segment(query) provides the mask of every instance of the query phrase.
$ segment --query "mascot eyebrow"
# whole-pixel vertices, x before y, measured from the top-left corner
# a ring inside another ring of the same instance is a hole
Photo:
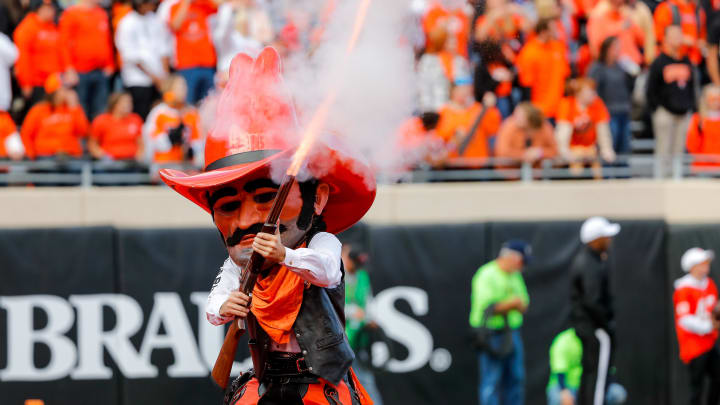
[[[234,187],[226,186],[212,192],[206,192],[206,197],[208,201],[208,205],[212,211],[216,202],[222,198],[237,195],[237,191]],[[264,188],[265,187],[278,189],[280,185],[268,178],[260,178],[247,182],[243,187],[244,191],[248,192],[252,192],[260,188]]]

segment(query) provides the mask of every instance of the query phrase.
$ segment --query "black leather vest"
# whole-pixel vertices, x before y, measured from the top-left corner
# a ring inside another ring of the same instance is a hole
[[[354,359],[354,354],[344,333],[344,310],[345,294],[344,271],[341,264],[343,276],[341,283],[337,287],[330,289],[319,287],[313,285],[304,290],[301,308],[294,325],[293,330],[311,373],[320,377],[336,385],[344,378]],[[256,376],[261,381],[264,374],[266,357],[269,347],[270,339],[251,314],[248,318],[248,330],[250,338],[250,349]]]

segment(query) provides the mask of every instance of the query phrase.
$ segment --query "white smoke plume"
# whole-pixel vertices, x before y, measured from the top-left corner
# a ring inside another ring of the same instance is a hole
[[[333,0],[294,0],[286,2],[285,14],[304,27],[319,19],[324,33],[312,52],[297,51],[283,60],[283,84],[297,111],[298,132],[289,135],[280,121],[277,130],[268,132],[282,132],[289,144],[300,145],[304,129],[333,86],[338,88],[336,97],[322,131],[319,141],[354,158],[360,158],[370,166],[375,173],[395,173],[414,162],[401,150],[398,142],[399,128],[412,114],[416,92],[413,49],[405,34],[413,21],[409,2],[397,0],[372,0],[361,33],[354,49],[348,54],[347,49],[361,0],[333,1],[337,6],[324,24],[320,18]],[[262,97],[253,84],[231,79],[225,91],[207,98],[201,107],[202,121],[210,136],[226,137],[230,125],[239,119],[231,104],[245,105],[239,99],[245,97]],[[311,156],[314,176],[320,177],[331,168],[329,164],[323,165],[323,157]],[[279,182],[289,162],[281,161],[272,169],[273,178]],[[233,101],[221,97],[226,91]],[[371,178],[366,180],[369,185],[374,184]],[[339,146],[335,139],[339,139],[343,145]]]
[[[329,92],[331,86],[340,86],[323,132],[333,134],[342,140],[346,147],[355,157],[362,156],[374,170],[384,172],[395,171],[407,164],[397,142],[398,129],[402,123],[410,117],[414,106],[415,92],[415,79],[413,53],[411,46],[403,37],[410,10],[408,2],[400,1],[374,0],[370,5],[363,29],[355,48],[346,56],[347,48],[360,0],[348,0],[338,2],[325,30],[323,40],[310,56],[297,54],[285,61],[285,82],[295,101],[301,128],[305,126],[321,101]],[[304,0],[311,3],[325,4],[327,0]]]

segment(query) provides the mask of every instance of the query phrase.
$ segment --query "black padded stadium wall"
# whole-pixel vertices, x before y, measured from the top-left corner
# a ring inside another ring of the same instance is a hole
[[[0,230],[0,404],[22,404],[25,399],[40,398],[47,404],[221,404],[222,393],[210,380],[209,373],[225,332],[204,320],[204,299],[227,254],[215,229],[120,229],[106,228]],[[567,267],[578,247],[579,221],[399,226],[358,226],[342,234],[340,238],[367,249],[375,298],[372,310],[388,338],[374,346],[373,359],[383,368],[375,374],[386,404],[477,404],[477,356],[469,341],[470,280],[479,266],[495,257],[502,243],[509,238],[524,238],[533,244],[535,260],[524,272],[531,300],[523,331],[527,379],[526,388],[527,405],[544,404],[548,372],[548,349],[553,337],[565,327],[568,310]],[[678,359],[672,312],[672,282],[682,275],[678,257],[690,246],[720,249],[720,228],[716,226],[669,226],[661,221],[622,221],[623,230],[615,241],[611,255],[612,283],[617,309],[617,345],[615,355],[618,379],[629,391],[628,404],[679,405],[685,402],[688,375]],[[238,369],[250,365],[244,340],[238,354]],[[713,265],[713,276],[717,281],[720,269]]]

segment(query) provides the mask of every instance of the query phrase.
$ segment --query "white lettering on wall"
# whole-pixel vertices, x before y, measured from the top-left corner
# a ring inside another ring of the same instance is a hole
[[[158,376],[160,371],[150,360],[155,349],[171,349],[174,361],[165,371],[171,378],[194,377],[207,377],[221,348],[226,328],[212,326],[205,318],[206,292],[192,292],[188,299],[197,310],[197,340],[180,296],[172,292],[154,293],[154,304],[149,314],[145,314],[135,299],[124,294],[102,294],[72,295],[67,299],[50,295],[0,296],[0,309],[7,312],[6,336],[0,336],[1,351],[7,352],[7,363],[5,369],[0,370],[0,381],[49,381],[69,377],[76,380],[100,380],[113,378],[112,364],[105,364],[104,352],[107,352],[122,374],[128,378],[153,378]],[[400,300],[408,302],[413,316],[428,315],[428,293],[419,288],[400,286],[384,290],[375,297],[369,310],[388,337],[406,347],[409,354],[404,359],[388,358],[390,352],[384,343],[375,343],[373,348],[377,364],[386,364],[388,371],[398,373],[412,372],[430,364],[433,370],[443,373],[450,365],[452,360],[447,350],[433,347],[433,338],[428,329],[411,315],[398,311],[395,305]],[[35,348],[37,344],[47,346],[49,353],[48,363],[38,366],[35,362]],[[33,310],[43,311],[49,321],[41,328],[35,329],[33,322]],[[115,322],[111,330],[104,330],[103,311],[106,307],[114,313]],[[251,358],[233,364],[232,374],[236,375],[252,366]],[[76,343],[66,335],[74,325],[77,332]],[[130,341],[141,334],[142,338],[139,349]],[[142,331],[144,316],[148,316],[146,329]]]
[[[104,349],[106,349],[123,374],[134,378],[153,377],[157,375],[157,370],[149,361],[138,354],[130,340],[141,328],[143,320],[143,314],[140,305],[129,296],[117,294],[98,294],[96,295],[71,295],[69,300],[77,310],[77,340],[79,352],[79,360],[77,368],[71,374],[72,379],[108,379],[112,377],[112,369],[104,364],[103,357]],[[109,307],[115,314],[116,323],[113,329],[109,331],[103,331],[103,307]]]
[[[171,377],[200,377],[208,375],[208,370],[201,360],[192,330],[179,296],[175,293],[156,293],[153,307],[148,323],[140,350],[140,354],[148,363],[153,350],[161,348],[169,348],[173,351],[174,363],[168,367],[167,374]],[[161,336],[160,331],[161,324],[165,329],[166,333]]]
[[[58,379],[67,376],[76,363],[76,348],[72,341],[64,335],[73,326],[74,316],[72,308],[68,302],[60,297],[49,295],[31,295],[27,296],[0,297],[0,306],[7,311],[7,359],[7,367],[0,372],[0,381],[42,381]],[[37,368],[34,361],[34,346],[37,342],[48,346],[50,354],[49,364],[42,368]],[[48,319],[46,327],[37,330],[33,329],[33,311],[34,307],[44,311]]]
[[[400,286],[384,290],[377,295],[372,302],[372,312],[375,316],[377,322],[383,329],[388,337],[404,345],[408,351],[408,355],[404,360],[390,359],[386,366],[389,371],[397,373],[404,373],[416,370],[424,366],[430,360],[433,349],[433,339],[431,333],[421,323],[396,309],[395,302],[399,300],[404,300],[409,304],[414,315],[419,316],[426,315],[428,311],[428,297],[427,292],[419,288]]]

